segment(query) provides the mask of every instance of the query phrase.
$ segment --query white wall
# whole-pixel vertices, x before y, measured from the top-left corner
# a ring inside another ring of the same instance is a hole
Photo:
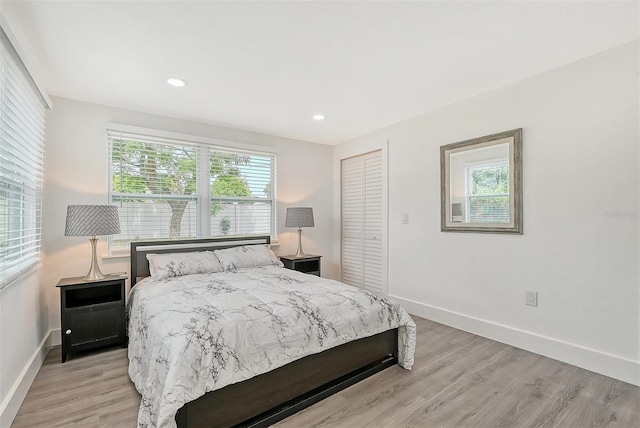
[[[49,327],[46,298],[40,286],[41,268],[35,268],[9,286],[0,291],[0,427],[8,427],[13,419],[41,365],[48,350]]]
[[[336,147],[335,153],[354,152],[388,139],[389,179],[389,294],[404,303],[409,312],[640,385],[639,276],[639,126],[638,41],[368,134]],[[519,127],[524,129],[524,236],[440,232],[439,146]],[[539,291],[539,307],[525,306],[525,290]],[[334,217],[339,210],[340,192],[334,193]],[[401,212],[409,212],[410,224],[401,224]],[[334,155],[334,177],[341,157]],[[334,258],[339,261],[339,245],[334,244]],[[335,242],[339,242],[339,229],[334,225]]]
[[[297,230],[284,228],[285,214],[287,206],[300,205],[313,206],[316,227],[304,229],[303,244],[305,251],[326,256],[323,261],[323,276],[333,276],[331,208],[332,202],[331,173],[332,148],[328,146],[224,128],[54,97],[54,109],[47,115],[47,139],[45,169],[43,237],[44,262],[42,284],[46,294],[50,327],[60,329],[58,291],[55,286],[59,278],[85,275],[90,263],[90,246],[87,238],[64,236],[66,208],[68,204],[96,204],[107,203],[108,175],[108,158],[106,128],[110,122],[272,147],[277,148],[277,229],[279,233],[280,246],[274,250],[281,254],[292,254],[297,248]],[[100,260],[103,272],[129,271],[128,257]],[[99,240],[99,254],[106,254],[106,239]]]

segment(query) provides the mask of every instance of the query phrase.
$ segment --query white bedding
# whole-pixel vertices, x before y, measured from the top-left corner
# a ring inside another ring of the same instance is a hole
[[[276,266],[267,266],[210,274],[200,274],[157,280],[146,278],[133,288],[129,303],[129,375],[142,397],[138,418],[138,427],[175,427],[174,415],[180,407],[206,393],[269,371],[306,356],[361,338],[399,327],[399,364],[406,369],[412,368],[415,345],[415,324],[400,306],[376,295],[338,282],[313,276]]]

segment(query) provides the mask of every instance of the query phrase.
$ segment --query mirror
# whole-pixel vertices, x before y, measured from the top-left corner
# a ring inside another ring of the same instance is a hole
[[[508,233],[522,234],[522,128],[512,130],[447,145],[441,146],[441,230],[455,232]]]

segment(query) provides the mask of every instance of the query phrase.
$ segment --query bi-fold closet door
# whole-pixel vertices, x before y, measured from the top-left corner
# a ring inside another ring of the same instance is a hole
[[[384,185],[382,153],[380,150],[341,160],[341,280],[348,284],[383,294],[387,292],[386,276],[386,216],[384,192],[386,188]]]

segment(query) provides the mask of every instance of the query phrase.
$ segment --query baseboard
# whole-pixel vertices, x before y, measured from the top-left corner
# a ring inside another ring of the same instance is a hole
[[[49,343],[50,347],[56,346],[60,346],[61,344],[61,330],[62,329],[58,328],[56,329],[52,329],[49,334],[50,338],[50,339]]]
[[[389,298],[399,302],[409,313],[481,336],[582,368],[635,385],[640,387],[640,362],[633,360],[531,332],[496,323],[396,296],[389,295]]]
[[[55,330],[51,330],[43,339],[23,369],[19,376],[2,403],[0,407],[0,427],[10,427],[34,380],[43,363],[50,348],[61,342],[60,335],[60,329]]]

